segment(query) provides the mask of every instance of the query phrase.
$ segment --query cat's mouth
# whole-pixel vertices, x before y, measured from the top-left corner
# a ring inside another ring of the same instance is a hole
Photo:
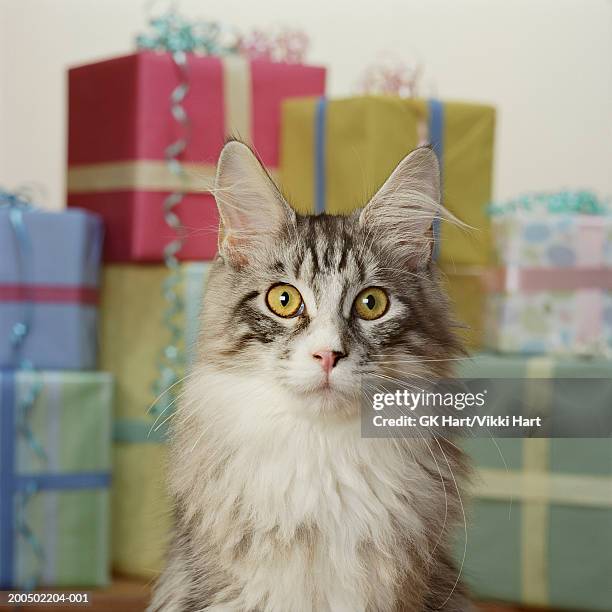
[[[321,378],[317,381],[313,381],[309,384],[297,385],[291,385],[292,390],[298,394],[302,398],[307,400],[312,399],[324,402],[329,405],[338,404],[343,404],[355,397],[355,385],[347,386],[346,381],[334,380],[334,376]]]

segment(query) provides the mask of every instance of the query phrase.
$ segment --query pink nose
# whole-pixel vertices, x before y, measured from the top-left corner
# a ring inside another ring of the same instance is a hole
[[[343,352],[325,349],[317,351],[312,354],[313,358],[319,361],[322,368],[326,374],[330,373],[340,359],[346,356]]]

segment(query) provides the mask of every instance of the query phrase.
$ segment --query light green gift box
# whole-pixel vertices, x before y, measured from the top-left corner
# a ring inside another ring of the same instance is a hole
[[[116,395],[113,457],[112,520],[112,549],[113,567],[123,573],[147,577],[155,575],[162,569],[172,523],[171,505],[166,490],[165,476],[166,472],[167,448],[164,442],[164,432],[173,407],[164,412],[168,398],[175,397],[180,393],[180,384],[159,399],[155,384],[160,378],[160,361],[165,348],[172,343],[171,333],[163,318],[169,306],[164,294],[164,284],[168,278],[168,269],[163,265],[126,265],[106,265],[103,276],[101,315],[101,345],[100,364],[116,376]],[[177,375],[182,378],[192,357],[199,327],[199,317],[205,281],[210,264],[199,262],[180,264],[176,293],[183,305],[169,320],[180,337],[174,348],[184,357],[184,363],[177,365]]]
[[[110,565],[109,499],[113,379],[110,374],[99,372],[4,371],[0,372],[0,588],[26,588],[34,586],[101,586],[108,584]]]
[[[467,508],[467,547],[463,575],[478,597],[572,610],[612,610],[612,441],[608,438],[584,439],[471,439],[464,442],[477,467],[472,503]],[[610,385],[597,385],[598,389],[609,389],[599,397],[584,398],[594,407],[608,414],[612,411],[612,362],[601,359],[501,356],[482,354],[462,365],[459,375],[469,378],[523,378],[527,402],[548,403],[547,410],[555,410],[555,379],[570,378],[610,379]],[[542,386],[538,384],[539,396],[528,399],[530,378],[550,379],[550,395],[542,397]],[[463,555],[463,541],[460,541],[460,559]],[[575,405],[577,411],[586,407]]]

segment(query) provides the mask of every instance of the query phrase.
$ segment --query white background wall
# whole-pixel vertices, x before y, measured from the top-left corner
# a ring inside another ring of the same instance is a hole
[[[428,92],[446,98],[481,101],[496,104],[499,114],[495,189],[497,197],[505,198],[523,191],[589,187],[606,196],[612,193],[612,0],[333,0],[185,0],[179,5],[184,14],[225,21],[243,29],[285,24],[308,30],[312,39],[311,61],[329,65],[329,90],[332,95],[346,95],[352,92],[364,66],[385,51],[408,57],[419,56],[426,66]],[[64,204],[66,66],[128,52],[133,48],[133,35],[146,27],[144,0],[0,0],[0,185],[11,188],[25,181],[36,181],[47,188],[47,206],[57,208]]]

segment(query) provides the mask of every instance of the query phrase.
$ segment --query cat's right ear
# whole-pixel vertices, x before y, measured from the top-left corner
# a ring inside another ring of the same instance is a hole
[[[219,159],[213,192],[218,206],[220,220],[218,249],[221,255],[235,265],[242,266],[249,260],[249,255],[259,246],[263,245],[276,230],[289,223],[295,223],[295,214],[285,201],[280,192],[256,156],[246,144],[238,141],[230,141],[224,146]]]

